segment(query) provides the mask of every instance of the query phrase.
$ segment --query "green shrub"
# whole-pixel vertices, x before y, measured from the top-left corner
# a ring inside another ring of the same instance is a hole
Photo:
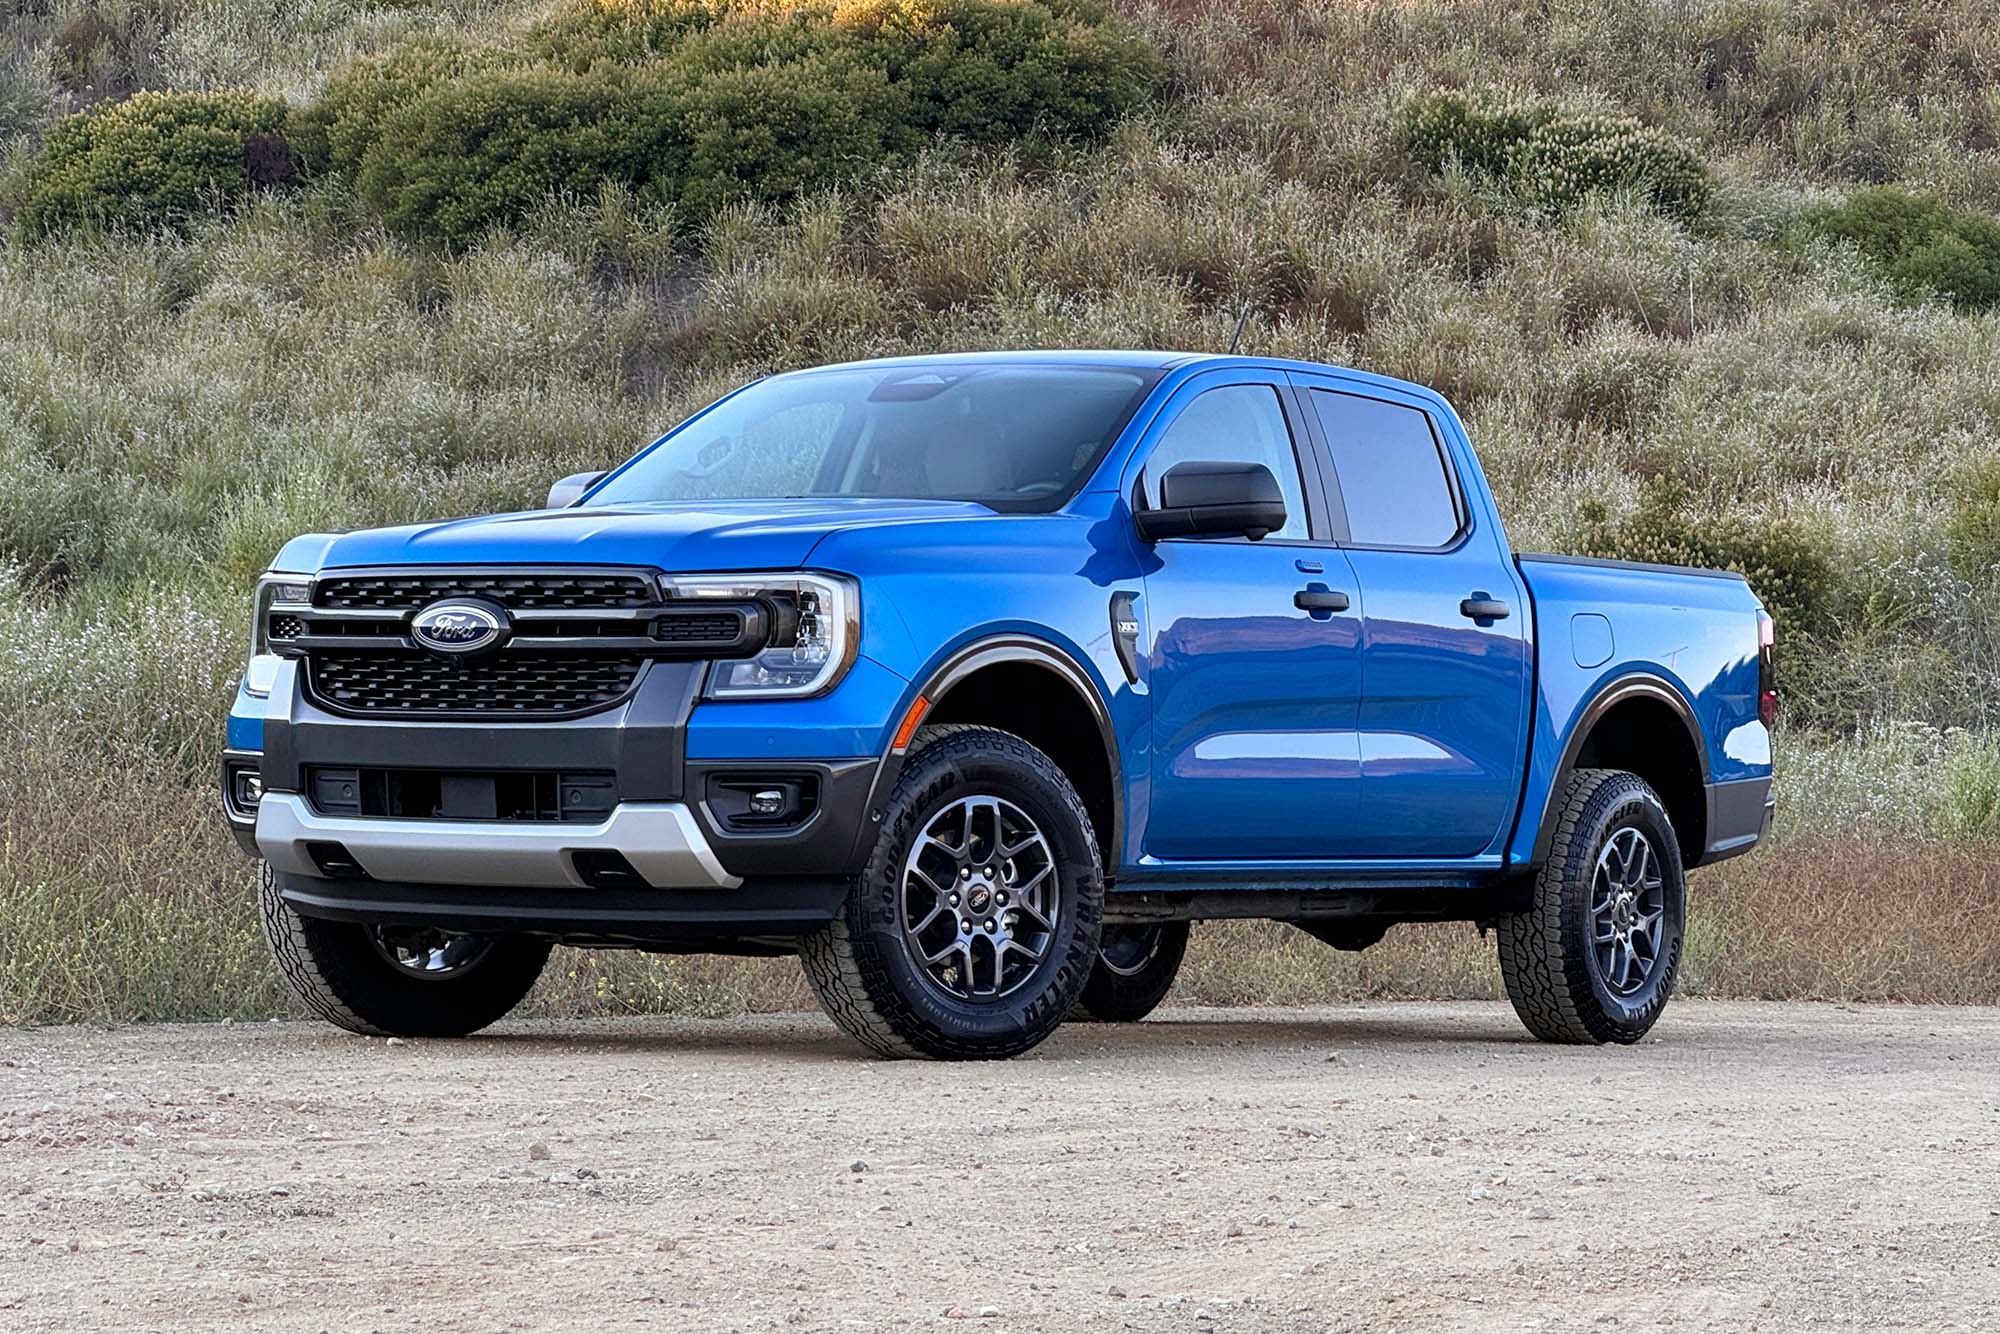
[[[1036,132],[1096,134],[1147,96],[1159,74],[1158,56],[1089,0],[575,0],[532,29],[521,53],[423,39],[354,63],[335,76],[296,134],[307,163],[353,174],[365,203],[398,232],[462,245],[493,224],[520,222],[551,191],[589,197],[606,181],[645,201],[675,204],[695,222],[740,199],[776,202],[911,156],[936,134],[992,143]]]
[[[178,227],[197,213],[236,203],[256,187],[289,183],[296,171],[286,137],[287,105],[239,89],[198,93],[141,92],[124,101],[69,117],[55,125],[31,174],[16,226],[25,240],[80,226],[127,231]]]
[[[719,207],[743,199],[788,200],[805,191],[849,176],[911,146],[900,131],[907,101],[880,68],[848,55],[832,54],[786,66],[748,66],[693,78],[668,91],[661,157],[680,162],[679,172],[656,174],[651,191],[681,204],[690,216],[707,217]]]
[[[454,246],[468,242],[495,224],[521,218],[550,195],[595,193],[603,179],[623,175],[638,149],[620,112],[630,104],[626,89],[613,77],[575,74],[545,68],[486,69],[437,85],[388,114],[378,139],[363,156],[357,184],[363,202],[398,232],[434,236]]]
[[[311,174],[330,169],[357,176],[368,151],[378,141],[389,118],[438,85],[512,63],[512,58],[497,48],[440,36],[419,36],[380,53],[348,62],[330,76],[316,101],[295,116],[292,135],[302,168]]]
[[[1040,128],[1056,134],[1096,135],[1147,98],[1162,72],[1159,57],[1146,43],[1110,21],[1101,6],[1057,0],[846,0],[836,13],[837,25],[878,50],[893,79],[910,93],[912,123],[923,132],[988,142],[1020,137]]]
[[[1989,739],[1964,739],[1947,755],[1943,768],[1942,798],[1939,824],[1948,836],[1964,839],[1981,839],[2000,835],[2000,745]]]
[[[1970,581],[1981,582],[2000,577],[2000,460],[1986,459],[1962,473],[1946,527],[1948,549],[1953,566]]]
[[[1689,145],[1628,117],[1571,115],[1549,105],[1471,98],[1453,92],[1415,96],[1404,106],[1399,138],[1410,159],[1435,173],[1451,165],[1498,182],[1525,205],[1558,217],[1595,196],[1634,194],[1663,215],[1688,222],[1700,216],[1708,204],[1711,189],[1701,160]]]
[[[1957,209],[1937,197],[1913,193],[1897,186],[1880,186],[1858,191],[1842,203],[1811,214],[1807,222],[1824,235],[1851,243],[1875,263],[1902,296],[1915,301],[1938,295],[1963,311],[1986,310],[2000,304],[2000,222],[1981,212]]]
[[[1686,490],[1670,479],[1656,478],[1643,488],[1638,506],[1629,514],[1615,517],[1600,501],[1586,501],[1579,509],[1578,521],[1562,545],[1579,555],[1731,570],[1742,574],[1783,629],[1814,633],[1828,626],[1838,591],[1833,565],[1822,543],[1801,526],[1785,518],[1706,517],[1692,514]]]
[[[778,1],[757,6],[744,0],[571,0],[531,27],[526,41],[531,51],[548,60],[583,69],[603,59],[626,64],[645,63],[674,53],[689,34],[711,28],[727,14],[746,15],[757,11],[779,14],[798,7]]]

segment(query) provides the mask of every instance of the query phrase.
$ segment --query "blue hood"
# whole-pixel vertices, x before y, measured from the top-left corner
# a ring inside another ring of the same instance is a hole
[[[651,566],[672,572],[795,568],[805,563],[815,546],[831,532],[859,526],[992,515],[988,507],[964,502],[818,498],[794,500],[674,502],[527,512],[294,539],[281,553],[274,567],[307,572],[338,567],[466,564],[575,564]]]

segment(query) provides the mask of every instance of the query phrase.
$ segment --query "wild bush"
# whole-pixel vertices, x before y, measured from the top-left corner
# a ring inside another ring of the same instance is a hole
[[[284,134],[288,110],[283,102],[239,90],[193,93],[139,93],[124,101],[68,117],[55,126],[31,172],[16,226],[24,240],[75,227],[130,231],[181,227],[198,214],[238,203],[255,188],[290,183],[296,168]]]
[[[448,36],[422,35],[344,64],[330,76],[316,99],[294,115],[291,133],[302,167],[311,174],[330,169],[356,176],[369,149],[376,144],[391,117],[435,87],[513,63],[513,58],[498,48]]]
[[[1705,166],[1690,145],[1628,117],[1570,114],[1551,104],[1467,97],[1459,93],[1441,92],[1413,97],[1403,108],[1399,139],[1411,160],[1435,173],[1452,166],[1497,183],[1527,207],[1556,217],[1570,212],[1592,198],[1631,194],[1665,216],[1689,222],[1703,214],[1711,192]]]
[[[1713,517],[1696,512],[1684,486],[1669,478],[1655,478],[1643,487],[1638,504],[1629,514],[1615,515],[1601,501],[1589,500],[1580,505],[1577,524],[1563,545],[1580,555],[1732,570],[1742,574],[1784,629],[1814,633],[1828,627],[1840,592],[1832,561],[1823,542],[1801,525],[1782,517]]]
[[[1965,578],[1979,584],[2000,577],[2000,460],[1985,459],[1961,472],[1946,527],[1948,548],[1953,565]]]
[[[393,229],[408,234],[434,236],[450,244],[466,243],[494,224],[521,219],[553,193],[594,193],[602,179],[624,175],[649,146],[636,141],[628,118],[620,113],[630,106],[629,90],[616,77],[532,67],[484,69],[434,86],[389,113],[374,144],[364,153],[356,181],[362,200]]]
[[[519,220],[534,206],[536,189],[592,192],[604,180],[631,187],[642,198],[675,203],[696,221],[741,198],[783,202],[805,191],[909,156],[936,135],[987,143],[1033,134],[1094,135],[1145,99],[1158,74],[1152,49],[1085,0],[866,0],[797,4],[758,0],[579,0],[534,27],[522,51],[466,47],[427,37],[337,73],[302,125],[307,161],[354,174],[365,200],[399,231],[461,245],[488,225]]]
[[[1988,214],[1954,207],[1942,199],[1891,185],[1858,190],[1842,203],[1808,214],[1808,224],[1822,235],[1850,243],[1876,265],[1901,296],[1914,301],[1938,296],[1964,312],[1984,310],[2000,305],[2000,222]]]

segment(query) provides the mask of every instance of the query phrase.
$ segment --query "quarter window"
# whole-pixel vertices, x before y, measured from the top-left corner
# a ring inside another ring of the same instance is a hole
[[[1309,396],[1325,434],[1342,493],[1352,544],[1367,546],[1438,548],[1450,544],[1462,527],[1462,518],[1441,447],[1428,415],[1417,409],[1349,394],[1314,389]]]
[[[1173,467],[1184,462],[1245,462],[1262,464],[1270,470],[1282,491],[1287,517],[1284,527],[1269,534],[1270,539],[1304,541],[1308,536],[1308,521],[1296,452],[1276,387],[1251,384],[1220,387],[1200,394],[1183,408],[1156,445],[1142,477],[1142,492],[1147,506],[1159,507],[1158,481]]]

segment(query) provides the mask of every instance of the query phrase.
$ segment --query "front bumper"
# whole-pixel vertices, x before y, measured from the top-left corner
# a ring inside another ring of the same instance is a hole
[[[535,930],[568,938],[646,938],[704,932],[776,934],[810,930],[830,917],[843,885],[871,853],[881,785],[894,779],[896,764],[873,754],[822,760],[837,744],[870,744],[848,718],[891,714],[900,679],[878,670],[856,673],[859,697],[760,706],[764,729],[753,736],[734,723],[748,705],[710,706],[741,750],[689,745],[699,665],[660,661],[651,665],[629,700],[576,719],[483,723],[335,717],[318,708],[300,687],[296,664],[283,665],[268,699],[240,696],[222,766],[225,814],[245,850],[270,862],[286,900],[309,915]],[[475,819],[366,815],[321,804],[312,777],[330,766],[490,773],[512,769],[586,771],[611,775],[616,799],[601,817]],[[809,814],[786,827],[750,827],[717,800],[719,791],[772,775],[802,779],[816,795]],[[256,770],[264,795],[251,809],[232,798],[232,774]],[[611,853],[635,874],[605,878],[604,859]]]

